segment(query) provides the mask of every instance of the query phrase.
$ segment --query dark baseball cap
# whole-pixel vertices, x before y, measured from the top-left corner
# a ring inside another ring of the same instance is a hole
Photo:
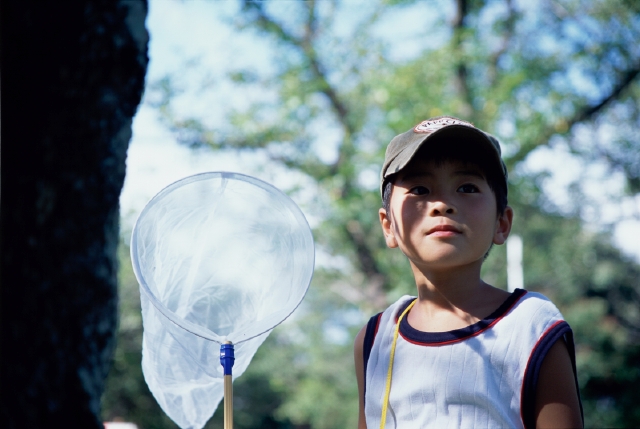
[[[504,185],[506,190],[508,174],[506,166],[501,157],[501,151],[499,142],[495,137],[477,128],[471,123],[449,116],[440,116],[425,120],[413,128],[393,138],[386,149],[385,158],[381,173],[381,195],[387,178],[399,172],[406,167],[421,147],[435,140],[436,135],[440,140],[443,136],[454,138],[469,144],[476,144],[483,147],[491,161],[490,165],[494,166],[500,176],[504,178]]]

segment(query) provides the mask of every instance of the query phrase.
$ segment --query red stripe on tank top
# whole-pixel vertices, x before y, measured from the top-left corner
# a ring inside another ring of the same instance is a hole
[[[489,329],[497,323],[511,311],[516,304],[520,302],[523,297],[527,294],[527,291],[523,291],[525,292],[507,308],[504,312],[485,327],[478,331],[470,334],[466,336],[452,340],[439,342],[426,343],[412,340],[407,338],[402,334],[401,330],[399,330],[400,336],[406,341],[413,344],[423,346],[441,346],[455,343],[460,342],[465,340],[476,336],[484,332]],[[396,324],[398,321],[398,317],[396,317]],[[377,326],[376,329],[377,332]]]

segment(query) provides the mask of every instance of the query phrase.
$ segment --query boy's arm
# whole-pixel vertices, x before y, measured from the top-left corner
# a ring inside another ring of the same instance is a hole
[[[582,428],[583,426],[578,395],[573,368],[567,347],[563,339],[559,339],[550,349],[541,366],[536,393],[536,428]]]
[[[355,367],[359,396],[359,408],[358,429],[366,429],[366,424],[364,410],[364,389],[365,385],[364,376],[364,368],[363,355],[364,339],[367,326],[365,325],[355,337],[354,354]]]

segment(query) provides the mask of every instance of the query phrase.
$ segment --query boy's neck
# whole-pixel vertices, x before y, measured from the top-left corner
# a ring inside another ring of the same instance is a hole
[[[494,287],[481,280],[480,273],[482,261],[477,262],[466,266],[457,267],[453,270],[422,270],[412,264],[418,292],[418,300],[409,314],[409,323],[416,329],[429,332],[442,332],[462,328],[473,324],[491,314],[507,299],[510,293]]]

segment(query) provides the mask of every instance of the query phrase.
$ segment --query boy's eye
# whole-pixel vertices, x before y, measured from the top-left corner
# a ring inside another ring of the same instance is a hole
[[[408,191],[412,194],[417,195],[424,195],[428,193],[429,191],[426,187],[422,186],[414,186]]]
[[[472,184],[464,184],[458,188],[458,192],[467,193],[475,193],[479,192],[479,188]]]

